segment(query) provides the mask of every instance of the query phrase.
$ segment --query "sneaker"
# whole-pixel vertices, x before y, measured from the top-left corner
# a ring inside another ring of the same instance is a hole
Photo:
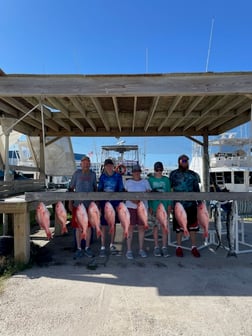
[[[117,251],[116,247],[114,245],[110,245],[110,252],[114,252]]]
[[[162,253],[163,257],[168,258],[166,257],[170,257],[170,254],[168,252],[168,248],[166,247],[162,247]]]
[[[79,249],[78,248],[74,254],[73,259],[75,259],[75,260],[80,258],[84,255],[83,254],[82,250]]]
[[[155,247],[154,250],[154,252],[153,253],[155,257],[160,257],[161,256],[161,252],[159,247]]]
[[[134,257],[132,251],[127,251],[126,256],[127,259],[130,260],[134,259]]]
[[[104,249],[100,249],[99,257],[106,257],[106,250]]]
[[[197,248],[195,247],[193,247],[191,251],[192,255],[197,258],[201,257],[200,256],[200,254]]]
[[[181,247],[177,247],[176,250],[176,256],[179,257],[183,257],[183,251]]]
[[[87,248],[86,248],[84,253],[85,255],[86,256],[90,258],[94,257],[93,256],[93,255],[92,251],[90,247],[89,247]]]
[[[140,251],[139,249],[139,256],[143,258],[146,258],[147,256],[146,252],[145,251],[141,249]]]

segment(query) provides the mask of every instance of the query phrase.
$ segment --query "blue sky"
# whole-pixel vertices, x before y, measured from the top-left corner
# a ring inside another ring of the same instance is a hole
[[[251,20],[252,4],[251,0],[242,0],[238,2],[233,0],[179,0],[175,1],[163,0],[74,0],[70,1],[62,0],[0,0],[0,38],[1,42],[0,57],[0,68],[7,73],[40,74],[125,74],[199,72],[211,71],[216,72],[252,71],[252,29]],[[167,166],[176,165],[176,157],[183,152],[191,155],[192,143],[184,138],[161,137],[163,138],[125,138],[127,144],[139,144],[146,155],[146,165],[150,166],[157,160],[162,160]],[[117,140],[113,138],[75,138],[73,142],[74,152],[87,153],[104,144],[115,144]],[[210,49],[209,47],[211,28],[213,28]]]

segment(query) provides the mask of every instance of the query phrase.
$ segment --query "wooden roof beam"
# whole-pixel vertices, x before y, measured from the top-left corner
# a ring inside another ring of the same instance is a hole
[[[230,116],[230,120],[237,119],[240,115],[244,113],[244,111],[249,110],[250,106],[250,104],[248,103],[240,107],[236,110],[230,115],[229,113],[228,116],[229,118]],[[213,123],[209,128],[210,132],[211,131],[217,127],[223,124],[223,122],[221,119],[218,123],[218,121]]]
[[[61,111],[62,114],[68,119],[72,122],[83,132],[84,130],[83,126],[77,121],[74,119],[69,117],[69,112],[65,109],[64,105],[61,104],[56,98],[48,97],[47,98],[47,99],[54,107]],[[65,125],[63,127],[70,131],[71,129],[70,125],[69,125],[62,120],[60,122],[58,118],[57,121],[57,122],[63,124],[61,125]]]
[[[51,120],[52,118],[52,114],[50,110],[43,105],[43,112],[46,117],[44,120],[45,125],[57,132],[59,131],[59,127],[57,123]],[[27,101],[32,105],[35,106],[40,103],[39,99],[31,97],[27,98],[24,99]],[[33,114],[36,119],[36,120],[40,118],[41,120],[41,111],[34,111]],[[39,110],[39,107],[38,108]]]
[[[90,98],[96,109],[102,121],[107,132],[111,131],[110,130],[110,128],[107,122],[107,121],[104,116],[104,111],[98,99],[93,97],[90,97]]]
[[[1,99],[19,111],[22,115],[17,118],[18,119],[22,118],[23,115],[29,112],[30,108],[27,107],[18,101],[14,98],[8,97],[1,97]],[[30,112],[25,118],[25,122],[27,122],[34,127],[41,130],[41,125],[34,116]],[[29,119],[29,123],[28,121]]]
[[[227,121],[224,115],[229,112],[242,102],[246,99],[248,99],[244,96],[234,99],[228,104],[220,111],[220,116],[221,118],[218,122],[218,118],[214,121],[212,126],[209,127],[210,130],[216,128],[222,124],[223,122],[223,115],[224,117],[224,123]],[[203,122],[197,127],[196,128],[197,131],[203,128],[209,123],[207,119],[205,122]],[[228,120],[233,118],[233,115],[229,115],[228,118]]]
[[[134,96],[134,100],[133,111],[132,126],[132,132],[134,132],[135,128],[136,117],[137,101],[137,96]]]
[[[96,133],[97,129],[93,121],[87,116],[87,112],[86,112],[84,107],[81,104],[77,98],[75,98],[69,97],[70,100],[75,107],[81,114],[91,127]]]
[[[204,98],[204,96],[200,96],[195,99],[194,100],[188,108],[184,114],[184,117],[180,119],[178,119],[178,121],[171,126],[171,131],[172,131],[179,125],[184,121],[184,119],[188,117],[194,109]]]
[[[172,103],[167,112],[167,116],[166,117],[158,128],[158,131],[160,131],[164,126],[168,120],[169,118],[172,114],[178,104],[179,104],[180,100],[184,97],[182,96],[176,96]]]
[[[226,96],[225,96],[218,99],[213,104],[208,106],[207,108],[202,111],[200,117],[193,119],[192,122],[188,123],[187,124],[185,128],[183,130],[185,131],[194,125],[199,123],[201,120],[205,119],[205,117],[209,112],[217,107],[225,100],[226,100]]]
[[[150,111],[149,111],[147,120],[144,127],[144,129],[145,133],[148,129],[155,112],[160,98],[160,96],[156,96],[158,97],[154,97],[151,107],[150,106]]]
[[[117,101],[116,97],[112,96],[113,104],[114,104],[115,114],[117,122],[117,123],[119,130],[120,132],[121,130],[121,125],[119,117],[119,110]]]

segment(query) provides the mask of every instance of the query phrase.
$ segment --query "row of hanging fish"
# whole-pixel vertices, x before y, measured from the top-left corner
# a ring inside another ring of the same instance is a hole
[[[92,201],[87,209],[82,203],[78,205],[76,212],[76,219],[78,224],[82,231],[81,239],[86,239],[88,223],[96,230],[97,237],[101,237],[101,230],[100,223],[101,213],[96,203]],[[52,235],[50,229],[50,213],[44,203],[40,202],[36,209],[36,220],[40,227],[45,230],[48,239],[52,239]],[[124,202],[120,202],[117,208],[118,217],[123,229],[124,238],[128,238],[129,234],[130,218],[130,213]],[[197,206],[197,216],[199,224],[203,229],[203,235],[206,239],[208,237],[209,215],[204,201]],[[55,217],[61,228],[61,234],[67,233],[67,212],[62,202],[60,201],[56,203],[55,210]],[[187,216],[184,208],[180,202],[176,202],[174,211],[176,219],[183,230],[185,236],[190,236],[187,227]],[[109,233],[113,235],[115,228],[115,220],[116,214],[114,209],[110,202],[105,202],[104,215],[109,227]],[[162,203],[160,203],[157,209],[156,217],[161,226],[167,234],[169,232],[168,217],[167,213]],[[144,228],[148,230],[148,215],[147,210],[143,202],[139,200],[137,207],[138,216],[144,224]]]
[[[40,202],[37,207],[36,209],[36,213],[35,218],[41,229],[44,229],[46,233],[48,239],[52,239],[52,234],[50,230],[50,213],[48,209],[43,202]],[[67,233],[68,232],[67,227],[67,212],[62,202],[60,201],[56,203],[55,210],[55,220],[60,224],[61,228],[61,234]]]
[[[82,231],[81,238],[86,239],[88,223],[96,230],[97,237],[101,237],[101,230],[100,223],[101,213],[96,203],[92,201],[87,209],[82,203],[77,206],[76,213],[76,220]],[[50,229],[50,213],[44,203],[40,202],[36,209],[36,220],[40,227],[45,230],[48,239],[53,238]],[[123,229],[123,234],[125,238],[129,238],[130,215],[129,211],[124,202],[120,202],[117,209],[118,218]],[[67,233],[67,212],[62,202],[58,201],[55,207],[55,218],[61,227],[61,234]],[[108,224],[110,234],[114,234],[116,215],[115,210],[109,201],[106,201],[104,209],[104,217]],[[137,213],[143,224],[145,229],[149,229],[148,222],[148,215],[147,210],[143,202],[139,200],[137,207]],[[168,222],[167,213],[164,208],[163,204],[160,204],[157,210],[157,218],[160,223],[165,229],[168,234]]]
[[[209,215],[205,202],[202,202],[197,205],[197,218],[199,226],[202,227],[203,231],[203,236],[205,239],[208,238],[209,219]],[[176,202],[174,210],[175,216],[176,219],[179,225],[183,230],[184,236],[189,236],[189,232],[187,226],[187,215],[185,210],[183,206],[180,202]]]

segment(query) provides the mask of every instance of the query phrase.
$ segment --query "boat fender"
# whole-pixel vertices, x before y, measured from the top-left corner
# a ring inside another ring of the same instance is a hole
[[[126,167],[124,165],[120,164],[121,165],[118,165],[115,169],[116,172],[122,175],[124,175],[126,172]]]

